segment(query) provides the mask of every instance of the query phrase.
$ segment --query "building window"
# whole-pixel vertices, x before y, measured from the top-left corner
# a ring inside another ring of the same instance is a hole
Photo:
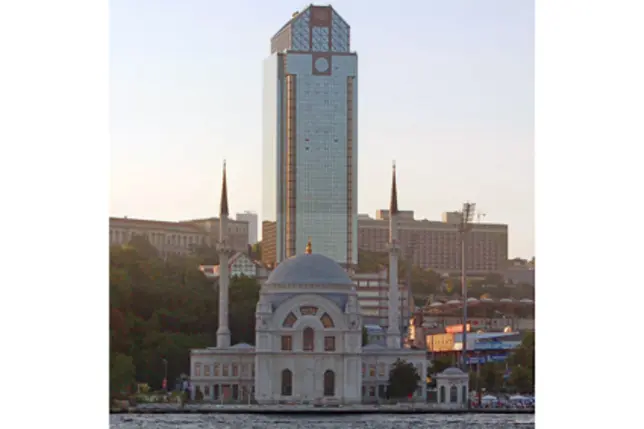
[[[204,375],[206,376],[210,376],[210,365],[204,365]]]
[[[286,369],[282,371],[281,384],[281,392],[282,396],[291,396],[292,394],[292,373],[290,370]]]
[[[301,306],[300,309],[300,314],[304,316],[307,315],[314,315],[317,313],[318,309],[317,307],[313,306]]]
[[[462,402],[465,404],[469,403],[468,402],[468,394],[466,386],[462,386]]]
[[[366,393],[366,387],[363,385],[361,390],[362,394],[361,392],[362,397],[365,397]]]
[[[327,313],[324,313],[321,318],[321,321],[325,329],[326,328],[333,328],[334,326],[333,320],[331,318]]]
[[[239,376],[239,371],[238,364],[232,364],[232,376],[236,377]]]
[[[365,377],[366,373],[366,364],[364,363],[362,363],[362,376]]]
[[[324,350],[327,351],[335,351],[335,336],[326,336],[324,340]]]
[[[324,374],[324,396],[334,396],[335,394],[335,375],[333,371],[329,370],[327,370]]]
[[[213,395],[215,400],[219,399],[219,385],[214,385],[213,388]]]
[[[445,390],[445,386],[441,386],[439,392],[439,402],[441,403],[445,403],[446,401]]]
[[[224,377],[228,377],[229,375],[229,371],[228,366],[227,364],[223,364],[222,367],[222,376]]]
[[[195,366],[195,376],[197,376],[197,377],[201,375],[201,365],[200,363],[196,363]]]
[[[456,386],[454,384],[450,389],[450,403],[457,403],[458,401],[458,390]]]
[[[214,366],[214,375],[215,377],[219,377],[220,375],[220,365],[219,363],[215,363]]]
[[[283,335],[281,338],[281,350],[284,351],[292,351],[292,336],[290,335]]]
[[[233,400],[238,400],[239,398],[239,387],[237,384],[233,384],[232,387],[232,396]]]
[[[297,320],[297,318],[291,311],[287,316],[283,322],[283,327],[292,328],[294,324]]]
[[[314,349],[314,330],[310,327],[308,327],[304,329],[303,334],[303,350],[306,351],[313,351]]]
[[[385,377],[386,367],[384,363],[380,363],[378,366],[378,373],[379,377]]]
[[[374,364],[370,364],[369,367],[369,376],[371,377],[375,377],[376,373],[376,365]]]
[[[375,397],[376,391],[375,386],[369,386],[369,396],[371,397]]]
[[[204,397],[206,398],[210,398],[210,389],[209,385],[206,385],[204,388]]]

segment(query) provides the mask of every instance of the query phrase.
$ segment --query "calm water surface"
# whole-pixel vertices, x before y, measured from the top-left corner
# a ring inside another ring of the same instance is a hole
[[[188,429],[205,429],[210,428],[225,429],[365,429],[434,428],[438,429],[445,428],[500,429],[510,428],[533,429],[535,425],[534,415],[430,415],[360,415],[338,416],[277,416],[209,414],[199,415],[110,415],[110,428],[115,429],[148,429],[152,428],[165,429],[175,428]]]

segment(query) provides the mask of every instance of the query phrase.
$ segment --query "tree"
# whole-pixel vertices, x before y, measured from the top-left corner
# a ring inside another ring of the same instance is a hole
[[[256,321],[255,316],[256,305],[259,298],[260,287],[256,279],[243,276],[235,276],[231,278],[230,287],[230,300],[229,321],[231,332],[231,341],[233,344],[243,342],[251,344],[255,344],[255,325]]]
[[[451,357],[447,356],[442,356],[432,361],[431,369],[430,369],[432,374],[437,374],[452,366],[452,361]]]
[[[517,392],[522,393],[533,392],[534,388],[533,373],[531,373],[530,369],[522,366],[517,366],[512,368],[511,375],[510,373],[509,383]]]
[[[251,246],[251,248],[250,257],[255,260],[261,260],[262,258],[262,241],[259,241]]]
[[[480,386],[484,388],[490,392],[498,392],[503,384],[503,368],[496,363],[487,363],[482,366],[480,372]]]
[[[515,349],[509,358],[508,363],[511,367],[512,371],[510,375],[509,385],[522,392],[530,392],[534,390],[535,364],[535,334],[532,332],[526,334],[522,341],[521,345]]]
[[[131,357],[120,353],[115,353],[110,355],[110,396],[114,397],[124,394],[130,393],[131,387],[135,380],[135,368]]]
[[[388,397],[397,399],[407,397],[415,392],[419,385],[421,380],[416,367],[412,364],[400,359],[397,359],[392,368],[389,375],[388,390]]]

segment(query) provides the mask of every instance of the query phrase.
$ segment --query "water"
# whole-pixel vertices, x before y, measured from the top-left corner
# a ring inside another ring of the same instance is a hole
[[[268,416],[236,414],[205,414],[199,415],[183,414],[167,415],[110,415],[110,429],[173,429],[177,428],[186,429],[338,429],[390,429],[409,428],[420,429],[431,428],[440,429],[444,428],[503,429],[510,428],[531,429],[535,428],[535,415],[493,415],[487,414],[443,415],[439,414],[411,415],[388,415],[384,414],[374,415],[320,416]]]

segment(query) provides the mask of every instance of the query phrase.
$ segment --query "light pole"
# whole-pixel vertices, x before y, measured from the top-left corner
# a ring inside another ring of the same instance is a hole
[[[466,233],[471,229],[471,221],[473,217],[476,204],[467,202],[463,204],[463,205],[459,227],[461,250],[461,275],[463,307],[462,341],[462,368],[465,373],[469,373],[467,365],[467,309],[468,299],[466,277],[466,260],[465,241]]]
[[[167,384],[167,369],[168,363],[167,359],[163,358],[164,368],[164,378],[163,382],[164,388],[166,391],[166,392],[168,391]]]

